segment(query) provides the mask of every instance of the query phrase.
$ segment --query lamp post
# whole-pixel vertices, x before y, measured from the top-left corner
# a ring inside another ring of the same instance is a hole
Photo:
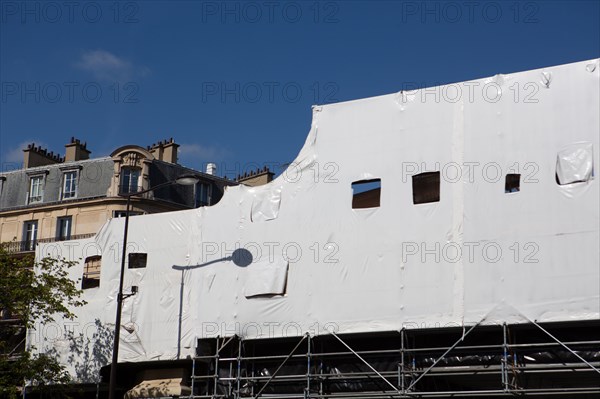
[[[160,188],[174,184],[185,185],[194,185],[199,181],[198,177],[191,175],[182,175],[175,179],[164,183],[162,183],[148,189],[131,193],[120,193],[119,195],[127,198],[122,253],[119,286],[117,298],[117,307],[115,325],[112,359],[109,384],[109,399],[116,399],[116,368],[118,361],[118,354],[120,335],[122,304],[124,298],[132,294],[123,295],[123,288],[128,232],[131,197],[141,195]]]

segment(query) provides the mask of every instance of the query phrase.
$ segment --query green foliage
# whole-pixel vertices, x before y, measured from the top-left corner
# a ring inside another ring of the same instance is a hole
[[[0,397],[15,397],[26,379],[38,385],[61,384],[69,382],[69,376],[55,358],[46,354],[34,355],[29,348],[24,351],[23,342],[26,328],[33,328],[37,322],[42,324],[52,322],[55,316],[73,320],[74,316],[71,310],[75,307],[83,306],[86,302],[80,299],[82,291],[78,289],[75,282],[68,277],[68,270],[76,263],[62,259],[45,258],[35,263],[31,256],[18,257],[8,252],[0,245]]]

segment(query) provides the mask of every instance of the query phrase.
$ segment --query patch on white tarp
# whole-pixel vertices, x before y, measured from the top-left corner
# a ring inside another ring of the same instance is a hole
[[[563,185],[579,182],[585,182],[590,180],[593,175],[593,147],[591,143],[577,143],[566,148],[559,152],[557,156],[556,175],[558,184]]]
[[[288,261],[282,258],[278,258],[269,263],[269,259],[250,265],[247,270],[247,278],[244,290],[245,298],[249,298],[261,295],[281,295],[285,294],[287,279]]]
[[[277,187],[269,190],[260,191],[254,194],[253,202],[252,204],[251,219],[253,222],[260,221],[266,221],[276,219],[279,213],[281,198],[281,187]]]

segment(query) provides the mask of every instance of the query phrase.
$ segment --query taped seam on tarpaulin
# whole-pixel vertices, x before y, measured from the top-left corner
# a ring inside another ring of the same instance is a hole
[[[464,193],[463,180],[465,177],[461,175],[459,183],[454,185],[453,190],[453,205],[452,230],[448,241],[456,243],[460,248],[464,247],[463,243],[464,239],[463,235],[464,219]],[[452,147],[452,160],[458,165],[464,165],[464,98],[454,106],[454,117]],[[459,317],[464,329],[465,303],[464,305],[465,295],[464,288],[465,282],[463,257],[460,256],[454,267],[454,297],[453,314]]]

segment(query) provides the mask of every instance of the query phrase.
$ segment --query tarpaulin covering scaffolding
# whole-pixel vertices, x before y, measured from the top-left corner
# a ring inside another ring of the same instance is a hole
[[[406,327],[426,328],[494,325],[594,320],[600,316],[599,193],[597,174],[600,122],[600,65],[597,59],[577,63],[316,107],[307,141],[294,162],[272,182],[260,187],[230,186],[219,203],[211,207],[134,217],[130,219],[125,291],[139,290],[124,301],[119,360],[125,362],[179,359],[194,355],[198,339],[236,336],[245,339],[276,338],[398,331]],[[114,322],[124,224],[122,219],[111,219],[93,239],[39,245],[37,256],[60,254],[80,262],[71,272],[74,279],[85,278],[86,261],[98,269],[98,254],[101,258],[99,281],[85,289],[86,306],[75,310],[78,318],[72,328],[82,331],[97,322],[110,327]],[[30,333],[29,342],[43,352],[53,347],[71,368],[69,345],[54,328],[41,327]]]

